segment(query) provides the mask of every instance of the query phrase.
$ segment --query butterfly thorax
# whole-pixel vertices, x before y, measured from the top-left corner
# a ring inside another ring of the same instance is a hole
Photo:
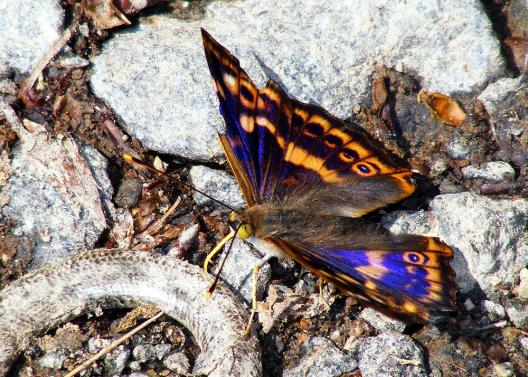
[[[261,239],[271,239],[269,238],[282,239],[286,238],[291,241],[316,242],[323,240],[326,242],[334,243],[340,240],[355,228],[355,222],[362,221],[343,217],[329,216],[313,211],[313,208],[308,207],[304,208],[292,208],[289,204],[269,203],[265,203],[249,207],[240,217],[241,221],[251,224],[254,237]]]

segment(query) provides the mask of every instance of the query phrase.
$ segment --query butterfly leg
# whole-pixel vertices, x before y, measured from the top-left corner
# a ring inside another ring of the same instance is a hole
[[[244,332],[244,335],[247,336],[251,329],[252,322],[257,310],[257,292],[258,274],[261,268],[268,262],[270,258],[275,256],[271,254],[267,254],[254,265],[252,269],[252,309],[248,323]]]

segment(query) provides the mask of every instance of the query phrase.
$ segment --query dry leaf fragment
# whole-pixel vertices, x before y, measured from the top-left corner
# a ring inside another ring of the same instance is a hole
[[[377,112],[381,110],[386,103],[388,99],[388,94],[386,85],[384,79],[374,79],[372,83],[371,96],[372,94],[372,104],[371,109],[373,112]]]
[[[447,95],[436,92],[428,92],[421,90],[418,95],[418,101],[426,107],[427,107],[434,117],[445,124],[453,126],[460,126],[464,121],[466,117],[466,114],[455,99]]]
[[[112,0],[86,0],[84,3],[84,13],[86,17],[92,20],[96,28],[103,30],[110,29],[126,24],[126,25],[130,25],[131,23],[123,13],[114,5]]]

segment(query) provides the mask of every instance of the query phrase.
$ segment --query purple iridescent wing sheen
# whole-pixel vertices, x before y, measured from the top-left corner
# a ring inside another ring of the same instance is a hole
[[[396,314],[406,319],[425,321],[431,321],[442,316],[446,312],[457,310],[455,295],[458,288],[454,280],[455,275],[449,263],[453,255],[452,250],[436,238],[412,236],[412,242],[395,242],[393,246],[387,245],[390,250],[377,250],[356,248],[332,247],[295,242],[295,243],[276,238],[271,240],[281,247],[288,255],[308,269],[325,280],[332,283],[345,293],[363,302],[389,314]]]
[[[324,186],[336,186],[341,196],[352,199],[354,206],[342,207],[328,206],[326,212],[346,216],[357,217],[376,209],[398,201],[412,194],[415,188],[412,173],[361,130],[343,122],[318,106],[291,100],[277,84],[271,81],[262,89],[258,89],[241,67],[237,58],[212,38],[206,31],[201,30],[207,62],[215,84],[221,112],[226,124],[226,133],[220,137],[229,162],[240,184],[248,206],[271,201],[285,201],[290,196]],[[367,191],[376,194],[364,198]],[[324,195],[325,191],[317,191]]]
[[[207,62],[214,81],[220,105],[220,111],[226,123],[226,135],[220,135],[222,144],[230,164],[241,185],[248,206],[264,201],[266,188],[274,184],[276,173],[282,163],[284,144],[288,139],[288,135],[278,135],[279,128],[274,125],[285,125],[280,129],[287,132],[291,119],[291,101],[278,85],[271,81],[263,89],[258,90],[245,71],[241,69],[238,59],[211,37],[206,31],[202,29],[202,35]],[[245,176],[247,183],[241,182],[240,176]],[[278,140],[282,142],[282,148],[276,144]]]

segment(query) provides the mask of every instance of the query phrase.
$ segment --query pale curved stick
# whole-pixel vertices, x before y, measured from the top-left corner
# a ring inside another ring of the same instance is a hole
[[[259,346],[256,337],[244,337],[243,332],[247,319],[247,311],[227,288],[219,289],[207,302],[203,294],[209,287],[200,268],[178,259],[145,252],[113,249],[101,250],[87,252],[24,276],[0,292],[0,376],[5,375],[19,354],[28,344],[30,337],[44,332],[99,306],[105,308],[132,307],[147,303],[153,304],[188,328],[194,336],[201,349],[200,357],[206,368],[199,371],[210,376],[256,377],[261,375],[261,366]]]

